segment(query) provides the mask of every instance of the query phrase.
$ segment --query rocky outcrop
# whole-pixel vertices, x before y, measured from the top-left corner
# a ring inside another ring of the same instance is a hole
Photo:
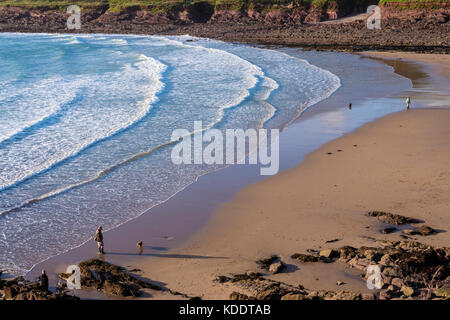
[[[423,221],[413,218],[387,212],[379,211],[372,211],[368,213],[368,216],[377,218],[384,223],[399,226],[403,226],[409,224],[418,224],[423,223]],[[417,227],[411,226],[407,229],[402,230],[403,234],[402,237],[407,239],[409,235],[410,236],[418,235],[425,236],[433,235],[441,231],[437,230],[429,226],[423,224]],[[399,230],[395,227],[389,226],[390,227],[385,227],[380,231],[385,234],[390,234]]]
[[[370,300],[379,299],[383,300],[400,299],[450,299],[450,248],[444,247],[435,247],[412,241],[380,241],[378,247],[362,247],[358,248],[347,246],[315,252],[303,256],[308,258],[298,260],[299,254],[293,255],[293,259],[306,263],[320,262],[322,257],[330,263],[339,261],[364,272],[361,280],[365,282],[373,275],[367,272],[369,266],[378,266],[380,274],[381,286],[371,294],[354,292],[343,290],[315,290],[307,289],[300,285],[294,286],[267,278],[258,273],[251,272],[230,276],[218,276],[215,282],[232,284],[235,289],[229,297],[234,300]],[[260,266],[263,260],[265,265],[274,261],[273,256],[261,259],[257,262]],[[336,285],[341,286],[345,284],[339,280]]]
[[[79,300],[79,298],[75,296],[71,295],[64,291],[59,291],[56,293],[42,289],[39,283],[27,281],[22,277],[16,277],[18,278],[7,280],[0,280],[0,299],[7,300]]]
[[[161,287],[140,279],[128,273],[126,269],[123,268],[98,259],[92,259],[81,263],[79,265],[81,272],[81,284],[82,288],[92,288],[110,295],[124,297],[137,297],[142,295],[142,289],[148,289],[160,291],[165,290]],[[66,281],[71,274],[59,273],[60,278]]]
[[[280,261],[272,263],[269,267],[269,272],[272,274],[276,274],[282,271],[285,267],[284,263]]]
[[[279,259],[280,258],[276,255],[272,255],[267,257],[261,258],[261,259],[257,261],[257,263],[260,267],[264,269],[268,269],[270,265]]]
[[[319,290],[321,291],[311,291],[307,290],[302,286],[293,286],[280,282],[264,278],[265,277],[260,277],[256,278],[250,278],[239,280],[238,286],[247,292],[251,292],[249,295],[241,292],[235,291],[230,294],[229,298],[232,300],[362,300],[364,296],[359,293],[341,290],[337,291]]]
[[[375,217],[382,221],[386,223],[398,225],[409,224],[419,223],[422,222],[417,219],[403,216],[397,214],[393,214],[388,212],[378,211],[372,211],[368,213],[368,216],[373,217]]]

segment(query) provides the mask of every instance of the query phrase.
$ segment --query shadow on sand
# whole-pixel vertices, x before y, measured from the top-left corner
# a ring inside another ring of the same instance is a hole
[[[106,257],[107,256],[140,256],[157,257],[164,258],[185,259],[229,259],[229,257],[225,257],[205,256],[194,255],[184,254],[172,254],[150,253],[144,253],[140,254],[138,253],[116,252],[105,252]]]

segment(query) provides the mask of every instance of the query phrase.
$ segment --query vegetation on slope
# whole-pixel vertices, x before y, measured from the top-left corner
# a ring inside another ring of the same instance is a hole
[[[70,5],[77,5],[85,9],[100,7],[105,7],[112,11],[119,11],[129,8],[138,7],[150,11],[165,11],[189,6],[199,2],[207,2],[217,9],[221,9],[240,10],[244,8],[266,10],[275,8],[310,7],[314,7],[323,9],[330,8],[339,8],[346,12],[351,12],[355,8],[360,8],[372,4],[386,4],[391,3],[404,4],[409,8],[415,8],[424,7],[428,4],[450,3],[450,0],[89,0],[0,0],[0,6],[14,6],[26,8],[41,8],[65,10]]]

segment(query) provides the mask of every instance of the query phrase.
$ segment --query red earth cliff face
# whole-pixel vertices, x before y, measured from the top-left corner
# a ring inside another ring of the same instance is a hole
[[[326,20],[333,20],[346,16],[344,10],[335,3],[324,9],[296,7],[275,9],[266,11],[246,10],[216,10],[211,6],[192,6],[188,8],[181,8],[166,12],[158,13],[151,13],[137,6],[118,13],[108,11],[108,6],[100,6],[82,14],[86,22],[115,23],[121,21],[155,24],[174,23],[196,23],[217,22],[221,23],[228,22],[251,22],[284,24],[288,23],[301,24],[314,24]],[[446,23],[450,15],[450,2],[443,3],[439,2],[434,2],[424,4],[425,8],[415,9],[409,9],[414,4],[407,5],[400,3],[392,3],[381,6],[382,20],[397,19],[410,22],[424,20],[437,23]],[[66,20],[66,12],[43,8],[30,10],[17,7],[0,7],[0,23],[12,24],[16,23],[33,24],[43,23],[46,25],[57,24]],[[351,13],[361,12],[361,8],[355,8]]]
[[[415,9],[411,9],[410,6],[400,3],[394,3],[387,5],[381,6],[381,12],[382,20],[399,20],[413,24],[421,22],[427,24],[443,24],[448,22],[450,17],[450,2],[445,3],[428,3],[424,4],[424,8]]]
[[[343,10],[330,7],[327,11],[314,8],[303,8],[279,9],[266,11],[256,10],[213,10],[207,6],[188,7],[160,13],[152,13],[137,7],[118,13],[108,11],[108,7],[100,7],[82,12],[81,18],[82,26],[81,30],[68,31],[66,24],[68,16],[65,12],[42,8],[29,10],[15,7],[0,7],[0,32],[113,33],[126,34],[130,33],[139,34],[181,35],[185,34],[236,42],[298,46],[311,49],[357,51],[364,50],[395,50],[425,52],[450,52],[450,8],[447,3],[437,9],[425,8],[413,10],[390,6],[381,6],[382,30],[368,30],[365,21],[355,21],[344,23],[337,21],[333,24],[318,23],[324,20],[341,18]]]

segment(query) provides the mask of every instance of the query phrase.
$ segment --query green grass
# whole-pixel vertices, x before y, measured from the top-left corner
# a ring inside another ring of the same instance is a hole
[[[443,3],[450,2],[450,0],[416,0],[418,1],[410,0],[380,0],[380,5],[393,3],[400,4],[404,4],[398,8],[403,9],[435,9],[439,8],[439,3]]]
[[[415,0],[417,1],[411,0],[380,0],[379,2],[380,4],[391,3],[424,3],[428,2],[435,3],[441,3],[450,2],[450,0]]]

